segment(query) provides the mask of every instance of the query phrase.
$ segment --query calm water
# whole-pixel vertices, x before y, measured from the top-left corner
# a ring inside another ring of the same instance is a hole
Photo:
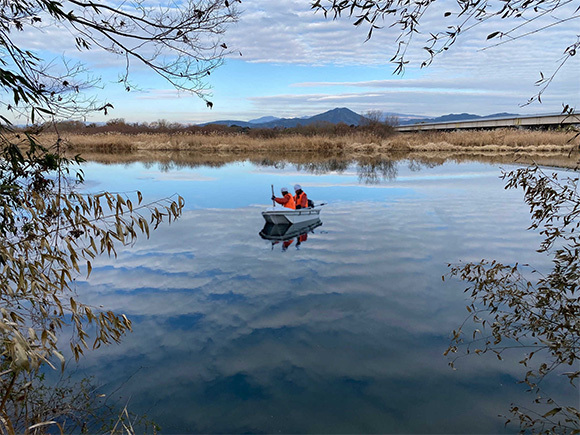
[[[153,199],[179,192],[186,200],[186,212],[177,223],[162,227],[115,258],[95,261],[89,282],[77,281],[77,289],[83,300],[127,314],[134,321],[134,331],[119,344],[88,353],[80,366],[80,373],[94,376],[102,391],[123,399],[134,412],[147,414],[167,433],[262,433],[514,433],[518,427],[505,424],[498,414],[507,414],[511,403],[528,404],[533,397],[517,382],[523,375],[517,362],[524,352],[515,352],[503,362],[490,355],[461,359],[452,371],[444,354],[451,332],[465,319],[467,302],[462,281],[440,279],[448,270],[447,264],[493,258],[509,263],[531,263],[541,269],[549,266],[549,260],[535,253],[540,237],[526,229],[531,221],[520,191],[504,191],[499,167],[483,164],[446,164],[430,167],[404,161],[382,167],[378,174],[354,165],[341,172],[313,173],[290,165],[270,167],[239,163],[219,167],[176,168],[141,164],[119,165],[85,164],[88,190],[130,191],[137,188]],[[298,246],[273,244],[258,235],[264,224],[260,211],[270,205],[270,185],[290,187],[298,182],[315,202],[326,202],[321,215],[322,223]],[[577,391],[562,394],[569,400]]]

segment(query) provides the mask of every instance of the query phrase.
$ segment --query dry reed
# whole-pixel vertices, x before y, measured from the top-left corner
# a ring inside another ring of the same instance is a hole
[[[130,135],[115,133],[86,135],[71,133],[66,133],[63,138],[68,149],[75,151],[135,151],[139,150],[160,151],[168,150],[179,151],[242,153],[272,151],[299,152],[317,152],[337,154],[371,154],[399,151],[421,152],[426,151],[467,151],[512,152],[525,151],[539,153],[561,152],[573,148],[574,132],[501,129],[484,131],[425,132],[396,134],[384,139],[362,132],[339,136],[318,135],[314,136],[284,135],[268,139],[251,137],[245,134],[166,134],[140,134]],[[43,138],[49,141],[56,140],[56,135],[44,134]]]

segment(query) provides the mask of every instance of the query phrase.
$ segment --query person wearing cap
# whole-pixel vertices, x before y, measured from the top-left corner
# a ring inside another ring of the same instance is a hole
[[[294,187],[295,193],[294,200],[296,205],[296,209],[304,208],[308,208],[308,201],[306,193],[304,192],[303,191],[300,184],[295,184]]]
[[[282,196],[281,198],[275,197],[273,194],[271,199],[285,207],[292,209],[296,209],[296,204],[293,196],[291,195],[286,187],[282,187],[281,190]]]

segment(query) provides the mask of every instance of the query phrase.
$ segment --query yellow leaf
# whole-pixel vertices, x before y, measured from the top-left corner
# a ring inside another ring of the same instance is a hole
[[[553,416],[558,413],[563,409],[559,407],[555,408],[554,408],[542,416],[544,418],[548,417]]]

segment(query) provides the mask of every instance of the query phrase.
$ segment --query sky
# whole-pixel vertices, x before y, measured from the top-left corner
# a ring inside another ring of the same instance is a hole
[[[561,70],[542,98],[542,103],[524,104],[540,90],[535,84],[541,73],[548,76],[559,66],[565,48],[576,42],[580,34],[580,19],[575,19],[496,47],[486,38],[492,31],[508,29],[509,22],[489,21],[464,32],[450,50],[439,55],[429,67],[421,69],[419,64],[428,58],[422,48],[430,32],[445,31],[453,17],[443,17],[446,11],[458,12],[458,6],[445,0],[434,3],[433,8],[422,18],[420,30],[408,52],[409,63],[403,75],[393,75],[395,66],[388,61],[395,54],[398,29],[389,27],[389,21],[366,42],[368,27],[356,27],[348,16],[333,20],[313,11],[307,0],[284,0],[276,1],[244,0],[239,6],[240,20],[229,26],[222,38],[232,52],[221,66],[207,78],[213,104],[212,110],[198,97],[178,92],[152,72],[135,65],[131,71],[131,79],[139,88],[128,92],[115,81],[124,67],[123,59],[92,51],[81,53],[70,46],[70,36],[62,29],[50,28],[15,36],[45,58],[62,57],[82,60],[93,74],[101,78],[101,86],[96,94],[100,100],[113,103],[114,109],[107,114],[96,113],[88,117],[87,121],[103,122],[113,118],[122,118],[129,122],[153,122],[161,119],[181,123],[200,123],[225,119],[246,121],[264,116],[291,117],[311,116],[338,107],[345,107],[362,114],[370,110],[411,115],[432,116],[464,112],[483,115],[505,112],[521,114],[560,113],[563,103],[578,108],[580,101],[580,56],[576,56]],[[573,5],[554,12],[531,26],[523,26],[521,34],[575,14]]]

